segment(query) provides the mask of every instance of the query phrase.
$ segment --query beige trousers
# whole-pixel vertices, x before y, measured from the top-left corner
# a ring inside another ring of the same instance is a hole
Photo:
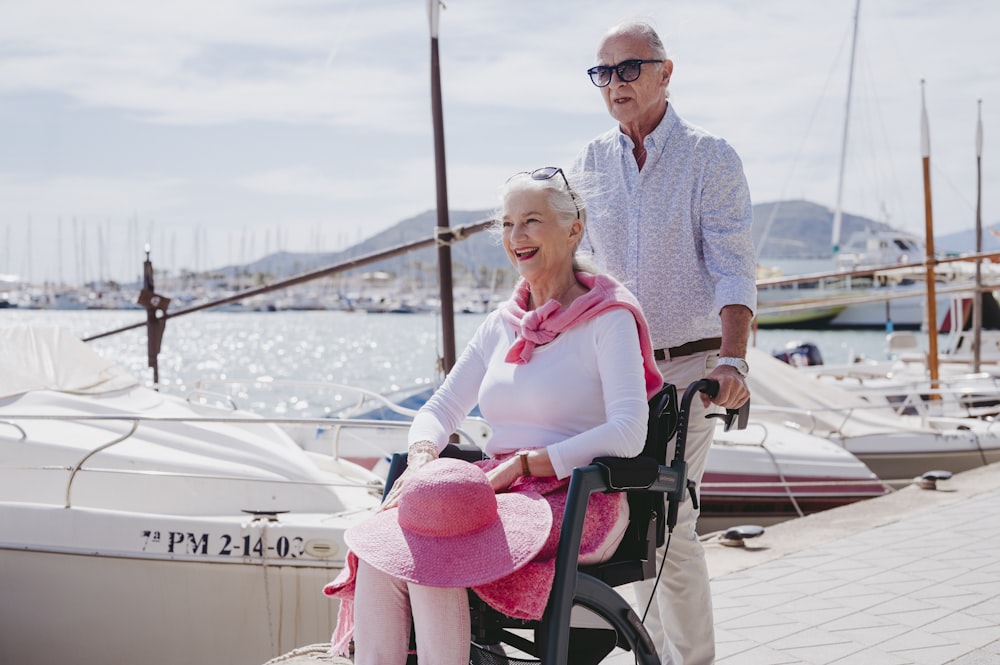
[[[677,523],[671,539],[659,585],[654,589],[654,579],[635,583],[632,589],[636,597],[637,612],[642,613],[651,595],[655,594],[645,625],[655,644],[661,644],[660,657],[663,665],[712,665],[715,661],[715,637],[710,584],[704,550],[695,530],[698,514],[688,497],[680,506]],[[693,399],[686,441],[686,456],[689,476],[700,486],[715,428],[716,419],[704,418],[708,413],[720,411],[714,405],[705,410],[699,398]],[[715,367],[719,354],[716,350],[657,363],[665,381],[676,385],[679,399],[690,383],[702,379]],[[673,441],[668,450],[668,462],[672,457],[674,448]],[[663,555],[662,548],[658,554],[658,567]]]

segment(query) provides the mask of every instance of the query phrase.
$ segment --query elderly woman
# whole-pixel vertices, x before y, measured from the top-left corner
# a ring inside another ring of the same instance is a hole
[[[469,616],[467,587],[505,614],[530,619],[541,618],[550,589],[569,472],[601,455],[634,456],[643,448],[648,412],[646,400],[661,387],[645,320],[633,296],[610,277],[584,272],[575,257],[586,219],[585,205],[560,168],[549,167],[513,175],[502,188],[502,206],[497,218],[504,251],[521,276],[512,297],[486,318],[441,386],[415,417],[409,432],[408,470],[400,477],[377,516],[347,534],[352,553],[347,570],[325,591],[344,600],[333,648],[344,651],[353,629],[356,665],[405,664],[412,620],[420,662],[457,665],[469,663]],[[614,554],[627,522],[627,503],[621,494],[592,496],[581,549],[581,563],[601,562]],[[451,434],[476,403],[494,432],[485,449],[490,459],[475,467],[437,458]],[[474,519],[507,534],[476,550],[476,529],[460,526]],[[478,483],[497,492],[484,502],[459,497],[476,495]]]

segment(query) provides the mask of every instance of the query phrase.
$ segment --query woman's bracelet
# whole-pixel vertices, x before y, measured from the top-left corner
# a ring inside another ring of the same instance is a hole
[[[521,451],[516,454],[520,459],[522,475],[524,477],[531,477],[530,467],[529,466],[528,459],[529,451]]]
[[[433,459],[438,459],[438,451],[437,447],[433,442],[426,440],[422,440],[413,443],[408,446],[408,461],[413,455],[420,454],[424,454],[429,455]]]

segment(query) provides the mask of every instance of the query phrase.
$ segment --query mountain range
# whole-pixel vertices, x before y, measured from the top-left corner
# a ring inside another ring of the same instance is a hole
[[[805,200],[793,200],[753,205],[753,237],[759,261],[779,259],[828,259],[832,256],[831,240],[834,212],[830,208]],[[271,254],[244,266],[228,266],[217,271],[224,274],[244,273],[266,275],[270,279],[279,279],[341,263],[356,258],[431,237],[437,225],[436,211],[430,210],[400,222],[347,249],[335,252],[280,252]],[[471,277],[484,286],[495,272],[512,270],[495,234],[486,231],[478,233],[452,245],[452,263],[456,280]],[[396,275],[416,275],[433,271],[436,275],[437,253],[435,246],[411,252],[352,270],[352,273],[381,271]],[[945,235],[935,233],[935,250],[940,253],[972,252],[975,248],[975,231],[967,230]],[[842,216],[842,245],[854,233],[893,229],[889,224],[845,212]],[[450,211],[450,227],[455,228],[488,219],[494,211],[488,210]],[[1000,239],[988,232],[983,237],[983,251],[1000,250]]]

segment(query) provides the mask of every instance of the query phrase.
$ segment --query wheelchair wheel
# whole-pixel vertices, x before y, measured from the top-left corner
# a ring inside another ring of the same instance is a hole
[[[630,638],[621,634],[603,614],[601,609],[589,609],[583,606],[575,606],[574,609],[567,654],[555,665],[596,665],[614,660],[621,663],[620,656],[632,650],[629,645],[630,639],[634,642],[638,639],[634,635]],[[542,653],[541,641],[546,638],[534,631],[533,651],[530,655],[508,643],[492,645],[479,645],[473,641],[470,656],[470,665],[540,665],[543,661],[533,653]],[[638,657],[635,662],[648,663],[649,659]],[[526,637],[533,633],[529,630]]]
[[[539,665],[541,661],[534,659],[521,658],[501,653],[499,647],[487,647],[478,645],[473,642],[470,654],[470,665]]]

